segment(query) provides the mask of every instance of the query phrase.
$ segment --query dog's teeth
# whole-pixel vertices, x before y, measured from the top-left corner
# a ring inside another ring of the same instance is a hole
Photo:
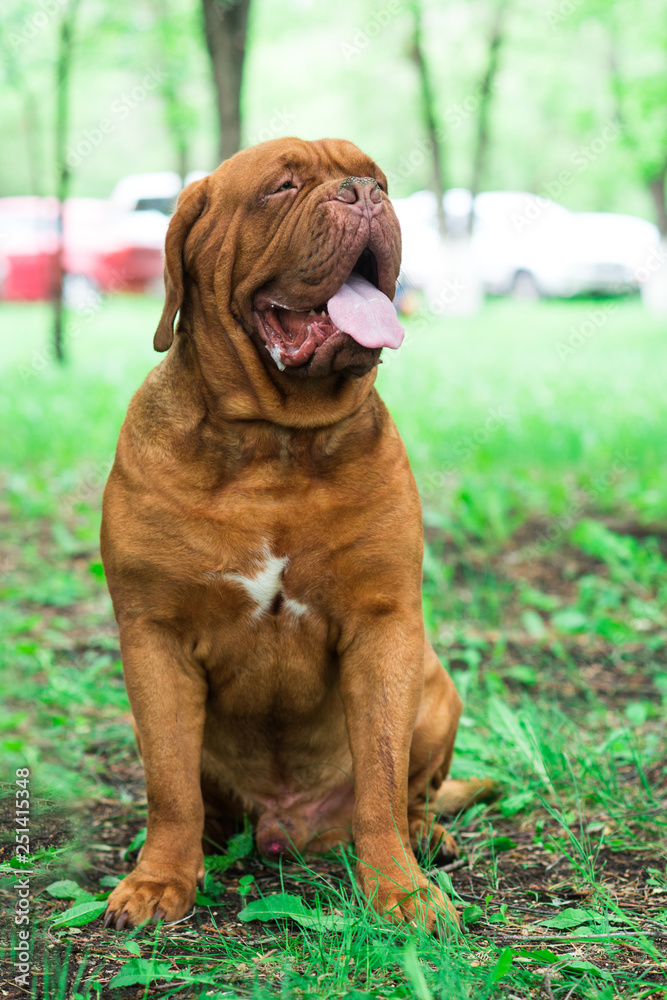
[[[309,316],[313,316],[316,315],[315,310],[311,308],[308,314]]]
[[[326,312],[327,311],[323,310],[322,309],[321,316],[326,316]]]

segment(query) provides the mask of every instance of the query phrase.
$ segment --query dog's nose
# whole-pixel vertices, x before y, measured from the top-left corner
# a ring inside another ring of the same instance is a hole
[[[347,204],[352,208],[364,214],[377,215],[382,209],[382,192],[377,181],[371,177],[356,177],[352,176],[344,179],[340,184],[335,198]]]

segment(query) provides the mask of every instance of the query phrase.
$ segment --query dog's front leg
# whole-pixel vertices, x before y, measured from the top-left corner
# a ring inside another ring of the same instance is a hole
[[[177,920],[186,914],[194,903],[197,879],[203,877],[202,839],[204,812],[201,791],[201,755],[207,685],[203,671],[185,655],[175,635],[147,623],[135,623],[121,628],[121,647],[126,685],[136,725],[139,747],[145,766],[148,807],[147,837],[136,868],[111,892],[104,926],[139,925],[151,919]]]
[[[432,930],[439,915],[459,923],[453,905],[421,872],[411,847],[408,827],[407,802],[410,747],[424,683],[424,633],[421,621],[376,616],[365,621],[357,618],[354,635],[341,650],[341,688],[353,761],[355,797],[353,828],[357,857],[357,877],[362,889],[377,910],[394,920],[419,921]]]

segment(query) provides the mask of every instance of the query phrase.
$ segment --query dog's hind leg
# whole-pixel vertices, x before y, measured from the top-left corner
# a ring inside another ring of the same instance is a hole
[[[478,801],[487,801],[494,796],[495,785],[491,781],[479,779],[460,780],[448,778],[462,704],[453,682],[441,664],[430,644],[426,642],[424,691],[412,741],[410,766],[408,816],[411,843],[413,848],[441,863],[458,856],[458,849],[452,837],[438,821],[442,814],[454,815]]]

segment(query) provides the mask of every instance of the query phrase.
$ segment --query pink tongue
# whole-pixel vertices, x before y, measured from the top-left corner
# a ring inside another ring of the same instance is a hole
[[[348,334],[364,347],[371,348],[388,347],[396,350],[403,341],[404,331],[398,320],[395,308],[389,298],[380,291],[370,282],[358,274],[352,274],[327,303],[329,316],[338,329]]]

